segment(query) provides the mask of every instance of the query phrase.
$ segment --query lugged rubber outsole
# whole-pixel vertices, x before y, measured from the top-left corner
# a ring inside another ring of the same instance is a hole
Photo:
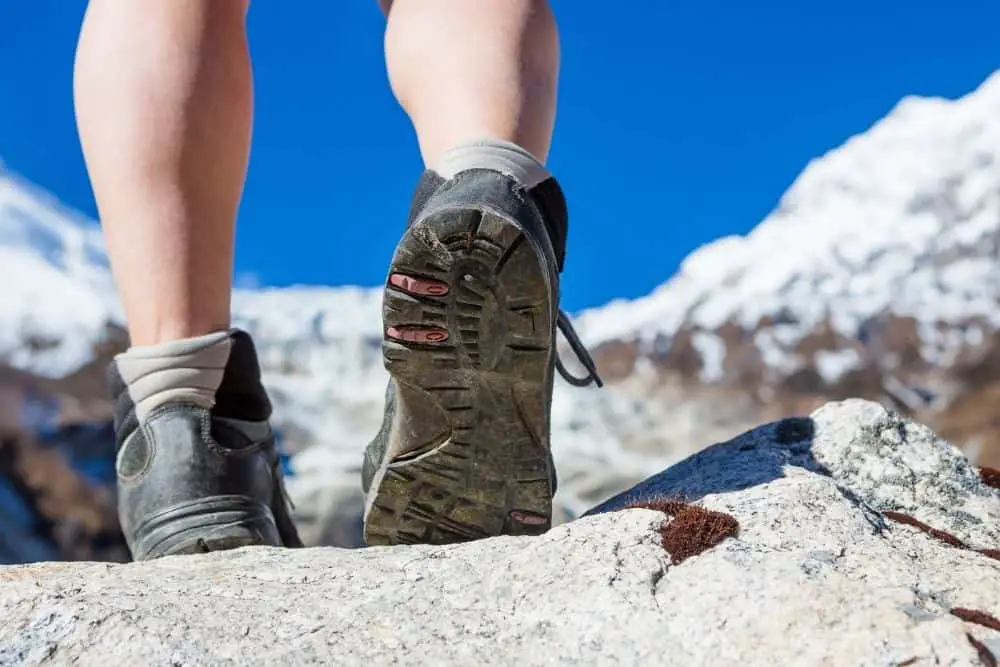
[[[383,298],[384,363],[395,383],[396,410],[386,450],[405,452],[384,462],[376,472],[366,504],[365,539],[368,545],[459,542],[503,534],[541,534],[551,527],[553,485],[548,440],[548,396],[551,389],[556,314],[554,293],[542,253],[517,223],[492,210],[469,207],[451,207],[431,213],[410,227],[396,248]]]
[[[255,545],[282,546],[282,541],[270,508],[245,496],[230,495],[209,497],[176,505],[149,518],[137,527],[132,547],[135,560],[147,560],[166,556],[220,551]]]

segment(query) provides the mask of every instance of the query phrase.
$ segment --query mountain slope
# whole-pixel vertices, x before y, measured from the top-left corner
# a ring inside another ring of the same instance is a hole
[[[102,236],[94,224],[62,206],[48,194],[4,171],[0,162],[0,286],[0,360],[13,366],[46,376],[57,377],[73,372],[91,358],[94,345],[105,336],[108,323],[120,321],[120,313],[114,293]]]
[[[590,344],[635,337],[648,341],[686,327],[712,331],[730,322],[749,330],[766,318],[785,320],[772,340],[761,340],[762,353],[776,366],[794,366],[786,351],[827,318],[836,332],[854,338],[870,318],[886,313],[917,318],[927,359],[946,364],[967,340],[941,339],[934,331],[935,322],[980,319],[985,327],[998,324],[1000,233],[1000,71],[969,96],[959,100],[908,98],[868,131],[809,164],[770,215],[748,235],[724,238],[692,253],[675,276],[647,298],[619,303],[585,314],[582,327]],[[969,337],[981,336],[983,331],[969,330]]]
[[[787,412],[806,412],[825,401],[861,395],[914,415],[991,463],[1000,462],[1000,332],[1000,71],[961,100],[908,98],[869,130],[808,165],[771,214],[747,236],[723,239],[693,252],[675,276],[646,298],[617,302],[582,315],[580,328],[587,343],[597,346],[605,372],[630,386],[632,395],[672,404],[700,405],[701,422],[688,429],[673,429],[673,445],[700,436],[707,423],[717,438]]]

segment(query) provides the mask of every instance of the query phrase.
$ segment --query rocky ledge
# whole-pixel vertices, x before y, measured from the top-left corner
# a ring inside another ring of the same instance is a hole
[[[825,405],[808,417],[780,420],[703,451],[538,538],[501,537],[463,545],[349,549],[321,548],[294,550],[259,548],[130,564],[52,563],[0,568],[0,664],[173,665],[458,664],[896,665],[996,665],[1000,652],[1000,473],[971,466],[961,452],[924,427],[867,402],[855,400]]]

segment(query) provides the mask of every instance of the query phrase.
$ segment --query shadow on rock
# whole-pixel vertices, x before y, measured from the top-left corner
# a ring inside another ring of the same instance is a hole
[[[665,499],[686,503],[695,502],[707,495],[738,491],[755,486],[763,485],[785,476],[785,469],[789,466],[799,467],[819,474],[828,475],[828,471],[813,456],[812,448],[817,426],[811,417],[792,417],[758,427],[730,441],[713,445],[696,453],[628,490],[605,501],[582,515],[585,516],[620,510],[632,506],[647,506]]]

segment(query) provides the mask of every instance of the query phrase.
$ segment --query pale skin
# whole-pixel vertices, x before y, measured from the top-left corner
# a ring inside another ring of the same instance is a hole
[[[74,86],[78,127],[133,345],[150,345],[219,331],[229,328],[235,221],[246,175],[252,128],[253,85],[245,27],[247,0],[90,0],[78,47]],[[446,150],[467,140],[490,137],[517,143],[544,162],[548,154],[555,114],[559,58],[558,32],[546,0],[396,0],[381,3],[387,14],[384,55],[393,92],[414,125],[423,159],[430,166]]]

